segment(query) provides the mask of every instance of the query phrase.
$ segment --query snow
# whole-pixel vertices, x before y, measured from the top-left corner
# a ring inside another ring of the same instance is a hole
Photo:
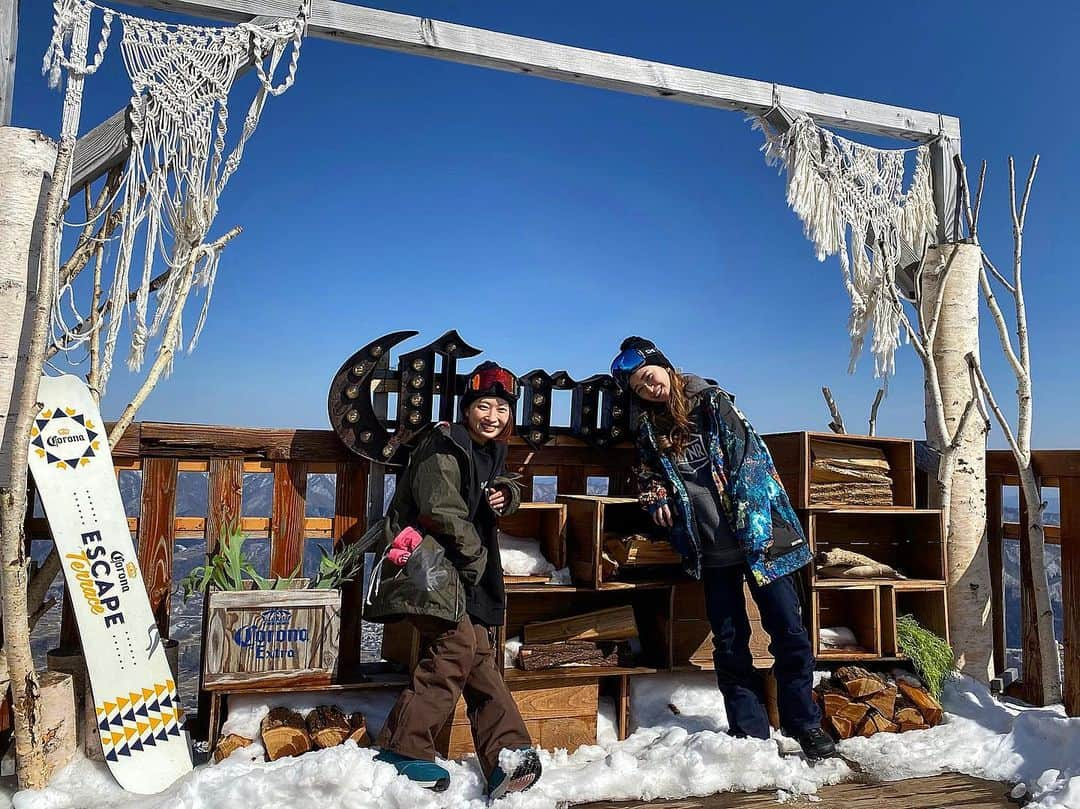
[[[505,575],[530,576],[552,575],[555,571],[555,566],[543,556],[538,542],[534,539],[515,537],[500,531],[498,535],[498,541],[503,570]]]
[[[600,800],[638,800],[699,796],[721,791],[770,791],[782,802],[812,798],[821,786],[853,779],[855,775],[840,758],[810,765],[798,755],[781,755],[779,743],[790,750],[791,740],[738,740],[727,736],[722,703],[710,673],[647,676],[632,680],[632,735],[622,743],[615,740],[615,705],[610,699],[601,699],[597,743],[574,752],[541,752],[544,775],[531,791],[502,799],[506,809],[547,809],[561,803]],[[221,764],[202,766],[158,796],[138,797],[120,791],[103,765],[80,758],[56,776],[47,790],[14,794],[15,809],[104,809],[112,806],[127,809],[235,809],[242,806],[287,806],[305,809],[485,807],[480,772],[474,757],[446,764],[451,776],[451,789],[441,794],[427,792],[396,776],[392,767],[372,761],[373,751],[348,742],[342,746],[272,763],[263,762],[258,745],[239,750]],[[1029,796],[1031,809],[1080,809],[1080,719],[1065,717],[1060,707],[1037,709],[995,699],[984,687],[966,678],[949,682],[944,699],[948,722],[930,730],[844,741],[842,753],[882,780],[929,776],[951,771],[1020,786],[1016,791]],[[226,731],[254,737],[267,707],[253,697],[233,699]],[[365,710],[372,734],[378,733],[392,702],[390,695],[364,694],[334,697],[345,710]],[[319,703],[318,695],[293,695],[273,700],[304,712]],[[12,796],[0,793],[0,809]]]

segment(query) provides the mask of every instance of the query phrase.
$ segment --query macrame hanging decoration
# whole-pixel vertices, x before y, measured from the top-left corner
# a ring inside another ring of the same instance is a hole
[[[883,150],[856,143],[823,128],[807,116],[800,116],[782,134],[761,118],[756,120],[755,128],[762,130],[767,140],[762,149],[769,165],[778,165],[787,172],[787,202],[803,223],[805,236],[813,243],[819,262],[839,254],[845,287],[851,299],[849,330],[852,342],[849,372],[853,372],[868,335],[871,331],[871,351],[875,359],[875,376],[887,378],[894,370],[894,352],[900,344],[901,311],[896,292],[896,277],[904,241],[917,251],[936,233],[937,221],[930,178],[929,149],[926,145],[915,146],[915,166],[910,185],[904,191],[905,157],[911,149]]]
[[[55,0],[53,37],[45,55],[43,70],[55,88],[66,71],[65,122],[78,119],[82,77],[96,70],[103,60],[114,21],[122,25],[121,50],[132,88],[129,109],[131,148],[122,185],[121,235],[105,312],[101,376],[102,389],[109,376],[125,310],[130,309],[131,345],[127,365],[134,371],[140,369],[149,342],[186,298],[183,269],[194,261],[195,283],[205,289],[204,303],[187,349],[193,349],[206,318],[218,264],[218,253],[204,244],[217,212],[219,195],[235,172],[269,95],[280,95],[293,85],[310,10],[310,0],[302,0],[297,19],[281,20],[269,28],[248,23],[232,27],[205,27],[162,23],[115,12],[87,0]],[[226,151],[229,122],[228,97],[238,71],[252,60],[260,82],[235,143]],[[102,14],[101,34],[92,63],[86,64],[88,33],[94,11]],[[65,349],[90,338],[87,332],[61,324],[54,330]],[[289,46],[293,46],[285,77],[276,86],[273,78]],[[129,280],[133,261],[138,264],[133,307],[129,307]],[[167,268],[155,278],[152,271],[159,253]],[[152,285],[158,299],[152,319],[148,314]],[[71,293],[58,285],[58,298]],[[184,342],[179,331],[174,348]]]

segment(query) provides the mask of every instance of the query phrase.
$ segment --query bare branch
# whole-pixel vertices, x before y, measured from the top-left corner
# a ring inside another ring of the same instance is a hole
[[[830,429],[835,433],[842,434],[846,433],[842,417],[832,395],[829,387],[823,385],[822,392],[831,413],[832,420],[829,424]]]
[[[1026,221],[1026,216],[1031,192],[1040,159],[1040,155],[1036,154],[1033,159],[1031,168],[1027,179],[1024,193],[1019,215],[1019,226],[1022,232]]]
[[[877,392],[873,403],[871,409],[869,421],[869,435],[872,436],[876,435],[876,429],[877,417],[880,404],[884,396],[885,392],[885,388],[880,388]]]
[[[986,251],[982,251],[982,259],[985,267],[989,268],[999,282],[1005,286],[1011,294],[1015,294],[1015,289],[1011,282],[1010,283],[996,267],[985,252]]]
[[[1016,192],[1015,166],[1013,157],[1010,155],[1008,159],[1009,177],[1010,206],[1014,232],[1019,232],[1021,228],[1017,209]]]
[[[241,227],[234,227],[223,236],[209,245],[201,245],[192,251],[183,269],[177,301],[164,331],[157,355],[142,384],[109,433],[109,444],[114,448],[134,418],[135,414],[150,394],[171,362],[179,340],[179,329],[188,296],[191,290],[197,264],[201,258],[212,255],[222,249],[234,238],[242,232]]]
[[[1010,425],[994,399],[993,394],[974,354],[969,352],[965,357],[969,367],[975,378],[985,398],[1003,431],[1007,441],[1014,454],[1019,458],[1021,454]]]
[[[966,166],[960,154],[954,155],[954,162],[957,173],[957,180],[960,192],[960,199],[965,216],[967,226],[969,235],[972,239],[976,239],[976,230],[977,226],[972,207],[970,193],[967,181],[967,173]]]
[[[973,218],[973,223],[975,230],[973,237],[977,240],[977,230],[983,197],[984,187],[987,171],[987,161],[983,160],[981,166],[978,187],[975,200]]]

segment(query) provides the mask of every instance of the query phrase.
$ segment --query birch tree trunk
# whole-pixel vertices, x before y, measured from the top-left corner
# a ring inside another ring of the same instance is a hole
[[[6,659],[11,677],[18,778],[20,787],[39,788],[45,785],[47,775],[38,712],[38,684],[31,654],[27,593],[27,565],[23,530],[26,507],[26,459],[29,424],[35,403],[29,389],[36,392],[43,356],[41,305],[51,306],[51,296],[42,279],[51,279],[50,269],[40,272],[43,237],[48,226],[50,198],[56,196],[51,180],[58,158],[56,144],[36,131],[0,127],[0,318],[0,422],[3,428],[3,442],[0,446],[0,557],[4,611],[3,618]]]
[[[957,664],[964,673],[986,684],[993,675],[993,635],[991,621],[991,590],[986,538],[985,421],[971,418],[959,438],[948,470],[930,491],[930,505],[946,512],[948,567],[948,602],[951,638],[958,657]],[[933,407],[932,387],[935,383],[940,390],[947,430],[955,432],[973,395],[966,354],[979,354],[979,277],[982,252],[977,245],[953,244],[930,247],[923,279],[922,299],[927,306],[937,300],[942,268],[951,257],[933,350],[938,379],[926,381],[926,437],[932,447],[942,453],[950,443],[950,435],[942,435]],[[925,321],[933,316],[933,312],[921,312]]]

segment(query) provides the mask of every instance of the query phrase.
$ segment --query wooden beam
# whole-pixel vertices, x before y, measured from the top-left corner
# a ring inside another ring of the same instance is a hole
[[[1063,480],[1060,488],[1061,508],[1061,548],[1062,604],[1065,605],[1063,635],[1062,641],[1064,648],[1063,704],[1067,715],[1074,717],[1080,716],[1080,607],[1080,506],[1080,477]]]
[[[110,170],[124,163],[131,149],[129,107],[125,106],[80,138],[77,143],[73,156],[71,194],[78,193],[86,185],[105,175]],[[280,17],[260,16],[247,18],[259,25],[268,26],[274,24]],[[234,78],[239,78],[253,66],[253,62],[249,60],[240,66]],[[0,0],[1,4],[9,0]]]
[[[10,126],[12,113],[18,30],[18,0],[0,0],[0,126]]]
[[[1080,477],[1080,450],[1033,450],[1032,455],[1032,464],[1039,477]],[[992,450],[987,452],[987,474],[1018,475],[1016,462],[1010,450]]]
[[[944,131],[950,138],[960,139],[959,118],[808,90],[579,48],[419,17],[368,8],[334,0],[313,0],[308,32],[312,36],[462,63],[702,106],[760,114],[780,105],[790,111],[806,113],[825,126],[923,142]],[[296,14],[296,0],[120,0],[126,4],[234,23],[249,20],[256,11],[286,18]]]

